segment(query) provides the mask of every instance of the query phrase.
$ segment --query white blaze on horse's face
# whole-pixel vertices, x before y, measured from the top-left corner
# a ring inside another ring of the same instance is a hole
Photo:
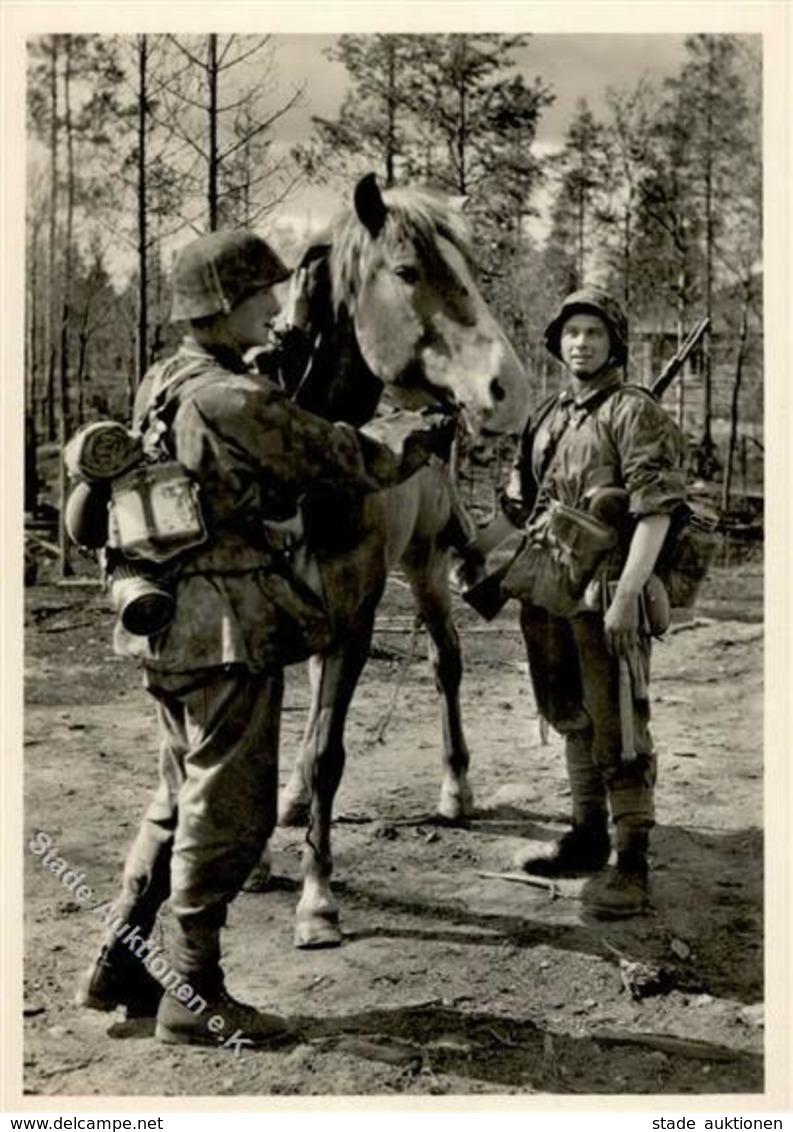
[[[459,408],[471,432],[513,433],[523,430],[528,412],[528,380],[510,342],[482,298],[465,257],[455,241],[436,229],[430,238],[416,235],[407,222],[388,212],[389,200],[399,195],[394,190],[379,197],[384,210],[379,228],[373,224],[352,310],[358,344],[367,366],[386,384],[429,387]],[[401,190],[403,199],[410,190]]]
[[[363,284],[354,310],[358,344],[369,367],[386,383],[426,383],[460,408],[471,432],[511,433],[523,430],[528,409],[527,377],[510,343],[484,301],[461,252],[449,241],[439,237],[430,263],[417,255],[416,249],[401,241],[382,249],[381,262]]]

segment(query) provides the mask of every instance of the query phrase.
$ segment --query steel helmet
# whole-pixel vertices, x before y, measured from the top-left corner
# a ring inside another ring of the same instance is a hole
[[[286,280],[291,272],[264,240],[247,230],[220,230],[203,235],[188,245],[178,254],[173,271],[173,296],[171,321],[193,320],[219,313],[228,313],[252,292]]]
[[[597,287],[586,287],[571,293],[563,300],[554,316],[546,328],[544,337],[546,348],[557,358],[561,360],[561,333],[564,324],[569,317],[576,313],[586,313],[595,314],[602,318],[608,327],[611,340],[611,358],[616,365],[624,365],[627,360],[628,350],[628,333],[627,320],[620,304],[605,291]]]

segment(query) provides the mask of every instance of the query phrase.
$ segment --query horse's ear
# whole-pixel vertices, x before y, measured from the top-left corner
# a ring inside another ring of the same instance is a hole
[[[361,221],[373,237],[377,237],[380,233],[386,220],[387,210],[378,186],[375,175],[371,173],[362,178],[355,187],[354,196],[354,202],[356,213]]]
[[[467,195],[457,195],[449,197],[449,203],[451,208],[458,213],[464,214],[467,210],[470,204],[470,197]]]

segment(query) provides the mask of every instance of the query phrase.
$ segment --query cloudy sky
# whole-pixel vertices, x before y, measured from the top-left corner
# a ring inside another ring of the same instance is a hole
[[[537,139],[541,148],[561,143],[578,100],[586,98],[595,115],[602,111],[608,86],[631,88],[644,76],[656,83],[677,72],[685,57],[684,34],[653,34],[537,34],[515,56],[519,68],[530,83],[537,75],[555,92],[555,103],[543,112]],[[305,91],[301,106],[276,123],[275,139],[286,144],[307,140],[311,134],[311,115],[336,116],[348,82],[345,67],[328,59],[325,53],[336,39],[328,35],[278,35],[276,61],[282,93],[305,83]],[[291,198],[288,211],[295,214],[309,213],[312,221],[321,224],[335,208],[338,197],[326,188],[308,185]]]
[[[539,75],[556,93],[556,103],[544,112],[538,140],[553,143],[561,138],[578,99],[586,96],[595,112],[601,107],[607,86],[633,87],[644,74],[655,81],[677,70],[685,56],[685,36],[670,34],[568,34],[540,34],[533,36],[527,47],[515,53],[516,60],[528,81]],[[306,82],[306,93],[302,107],[279,125],[280,137],[304,140],[310,134],[312,113],[332,117],[337,111],[346,87],[347,77],[344,67],[327,59],[324,52],[335,41],[335,37],[324,35],[283,35],[277,37],[277,64],[284,85]]]
[[[583,31],[558,32],[559,20],[550,31],[536,31],[526,47],[515,52],[516,65],[530,84],[538,77],[554,92],[555,102],[543,111],[536,142],[540,152],[561,144],[578,101],[585,98],[596,115],[604,113],[607,88],[633,89],[643,76],[655,84],[678,72],[686,57],[684,31],[605,31],[594,33],[588,29],[604,21],[593,20],[592,13],[602,10],[596,3],[577,7],[578,15],[567,22]],[[275,84],[271,97],[271,110],[286,103],[296,87],[304,89],[300,104],[275,121],[272,133],[274,144],[289,148],[312,137],[312,115],[335,118],[349,83],[345,67],[327,58],[327,50],[337,41],[338,35],[304,33],[270,20],[271,4],[256,4],[255,17],[236,13],[230,27],[224,22],[225,7],[212,5],[213,21],[205,30],[207,9],[196,0],[196,24],[190,31],[271,33]],[[300,243],[313,230],[321,228],[340,205],[347,186],[302,185],[268,219],[262,228],[288,254],[288,244]],[[146,24],[159,5],[143,3],[132,12],[128,4],[113,6],[114,26],[95,30],[120,32],[173,30],[186,31],[183,19],[164,27],[144,27],[139,21],[143,12]],[[358,29],[362,21],[338,15],[345,4],[336,3],[314,10],[316,18],[298,21],[298,26],[329,27],[321,18],[331,11],[336,19],[327,30]],[[548,192],[540,189],[533,202],[540,216],[531,222],[532,234],[542,240],[547,226]],[[487,30],[517,30],[514,25],[494,18]],[[366,4],[367,16],[389,6],[382,0],[380,5]],[[289,7],[293,16],[305,10],[297,0]],[[562,2],[553,10],[564,15],[573,9]],[[50,12],[67,13],[73,6],[65,3],[63,8],[48,7]],[[636,6],[630,10],[657,11],[658,5]],[[448,19],[439,30],[459,30]],[[262,67],[260,56],[242,67]],[[439,5],[422,1],[422,7],[435,12]],[[407,11],[416,12],[410,0],[401,0]],[[464,0],[455,0],[454,12],[464,9]],[[709,30],[704,22],[687,30]],[[371,31],[407,30],[375,26]],[[44,24],[39,31],[52,30]]]

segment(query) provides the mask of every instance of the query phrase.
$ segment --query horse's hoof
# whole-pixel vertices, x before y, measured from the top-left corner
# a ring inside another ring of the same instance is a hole
[[[339,924],[338,912],[330,912],[323,913],[316,913],[304,916],[296,921],[294,939],[296,949],[316,949],[336,947],[340,946],[342,942],[342,934]]]
[[[278,825],[282,827],[301,827],[307,825],[310,812],[309,802],[297,797],[282,796],[279,800],[278,815]]]
[[[458,822],[471,816],[474,808],[473,794],[469,786],[455,791],[443,790],[441,792],[438,808],[438,814],[445,820],[451,822]]]
[[[242,887],[242,891],[249,893],[257,893],[266,891],[270,886],[272,878],[272,855],[268,845],[263,852],[259,860],[252,869]]]

